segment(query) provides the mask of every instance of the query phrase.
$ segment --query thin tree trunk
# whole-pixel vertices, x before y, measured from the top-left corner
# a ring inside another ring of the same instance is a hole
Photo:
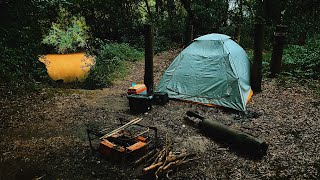
[[[277,25],[276,32],[275,32],[273,49],[271,61],[270,67],[271,77],[276,77],[281,72],[282,62],[283,50],[286,38],[286,36],[287,26],[281,25]]]
[[[243,11],[242,13],[243,9],[243,0],[238,0],[239,11],[238,14],[238,20],[235,30],[234,39],[239,43],[240,43],[241,25],[242,25],[243,15],[242,17]]]
[[[189,24],[193,24],[194,16],[193,12],[191,8],[191,1],[189,0],[181,0],[181,2],[183,6],[187,12],[188,16],[188,22]]]
[[[148,14],[151,20],[152,20],[152,13],[149,5],[148,0],[145,0],[145,2]]]
[[[264,28],[264,24],[262,23],[255,25],[255,29],[254,46],[254,53],[253,62],[251,70],[251,87],[254,92],[261,92],[262,90],[261,86],[262,80],[262,58],[263,46]]]
[[[174,0],[167,0],[168,15],[169,17],[170,22],[172,22],[172,21],[174,14],[175,7]]]
[[[185,45],[187,45],[192,41],[193,37],[193,25],[187,25],[186,38]]]
[[[155,1],[156,13],[159,13],[159,0],[157,0]]]
[[[144,84],[146,85],[147,89],[147,95],[149,96],[153,95],[154,85],[153,66],[153,62],[154,44],[154,29],[152,25],[148,24],[146,24],[145,27],[145,67]]]
[[[264,17],[265,11],[263,7],[265,7],[264,3],[267,1],[260,1],[257,8],[256,17],[255,31],[254,44],[254,54],[253,63],[251,69],[251,87],[254,92],[261,92],[262,90],[261,86],[262,82],[262,56],[264,41]]]

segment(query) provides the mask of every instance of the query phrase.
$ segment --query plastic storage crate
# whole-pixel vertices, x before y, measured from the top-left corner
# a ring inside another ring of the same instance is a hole
[[[143,95],[137,94],[132,94],[127,96],[128,100],[129,100],[130,112],[134,114],[144,113],[150,111],[152,108],[152,96]]]

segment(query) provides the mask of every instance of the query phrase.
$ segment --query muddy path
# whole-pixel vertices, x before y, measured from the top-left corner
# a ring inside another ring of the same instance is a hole
[[[154,106],[152,111],[138,116],[143,118],[141,124],[158,127],[160,136],[163,140],[166,133],[173,140],[173,149],[180,150],[185,149],[189,152],[196,154],[198,160],[174,171],[172,179],[320,179],[320,110],[319,99],[308,87],[293,83],[290,87],[284,87],[275,80],[268,79],[263,82],[263,92],[255,95],[248,105],[248,110],[258,112],[261,116],[254,118],[243,116],[237,112],[191,104],[178,101],[171,101],[165,106]],[[141,168],[134,168],[124,163],[114,163],[106,160],[91,152],[87,139],[86,128],[105,127],[112,129],[120,125],[119,119],[131,120],[136,117],[130,114],[126,92],[132,82],[138,83],[143,82],[144,66],[142,61],[130,65],[132,73],[125,78],[116,82],[114,86],[100,90],[46,89],[37,94],[17,97],[7,92],[2,96],[0,104],[1,131],[0,138],[0,179],[32,179],[36,178],[47,179],[139,179],[141,172]],[[234,128],[252,134],[265,140],[270,146],[267,154],[262,160],[253,160],[233,152],[226,147],[217,143],[188,124],[184,119],[186,110],[197,111],[203,115],[209,117]],[[158,82],[162,73],[179,51],[169,51],[155,56],[155,81]]]

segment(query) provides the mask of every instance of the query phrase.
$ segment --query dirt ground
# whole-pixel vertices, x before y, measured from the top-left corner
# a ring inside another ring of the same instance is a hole
[[[143,118],[141,124],[158,127],[160,138],[164,139],[166,133],[173,140],[173,149],[180,150],[185,149],[191,153],[195,153],[199,159],[175,170],[172,174],[171,179],[320,179],[320,98],[306,86],[295,84],[285,87],[274,80],[267,79],[263,81],[263,92],[254,95],[248,106],[249,112],[256,112],[261,115],[253,119],[238,112],[223,109],[191,104],[179,101],[170,101],[166,106],[153,106],[153,110],[147,114],[137,115]],[[132,82],[138,83],[143,81],[143,62],[131,63],[131,74],[124,79],[116,82],[114,86],[100,90],[58,89],[44,89],[40,93],[22,96],[16,96],[8,92],[2,93],[0,104],[0,133],[0,179],[140,179],[141,168],[135,168],[124,163],[114,163],[104,159],[91,152],[87,138],[86,129],[96,127],[107,127],[111,129],[119,126],[119,119],[130,120],[138,116],[130,114],[126,92]],[[260,160],[254,160],[236,153],[201,133],[198,129],[188,124],[184,119],[187,110],[196,111],[205,116],[216,120],[235,129],[249,133],[266,141],[269,146],[267,154]],[[158,82],[162,73],[179,51],[169,51],[155,56],[155,81]]]

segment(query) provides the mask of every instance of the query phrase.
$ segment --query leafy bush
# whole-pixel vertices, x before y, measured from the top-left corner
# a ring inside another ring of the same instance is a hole
[[[154,46],[154,53],[158,53],[169,50],[170,49],[175,48],[179,46],[178,44],[163,36],[157,36],[159,37],[155,37]]]
[[[100,55],[101,55],[106,59],[114,59],[114,58],[118,59],[122,61],[133,61],[133,62],[141,59],[142,57],[143,59],[143,53],[131,47],[130,46],[129,44],[125,43],[108,43],[104,45],[103,45],[101,49],[100,50]]]
[[[37,57],[32,49],[22,48],[23,49],[15,48],[10,48],[0,41],[0,85],[5,85],[9,89],[16,91],[34,90],[36,86],[36,82],[48,80],[46,70],[44,64],[38,61],[38,57]]]
[[[67,53],[74,52],[78,50],[84,49],[86,47],[87,41],[89,38],[88,32],[89,28],[86,24],[85,19],[82,17],[75,17],[77,16],[70,17],[69,13],[62,8],[60,10],[59,17],[57,22],[52,24],[51,28],[49,31],[48,35],[44,36],[44,38],[42,42],[45,44],[54,46],[57,52],[62,54]]]
[[[37,55],[42,53],[40,46],[42,38],[42,30],[40,24],[45,21],[46,16],[38,11],[39,10],[32,1],[0,1],[0,17],[6,17],[4,18],[0,18],[0,68],[0,91],[3,90],[2,87],[9,91],[16,93],[21,92],[33,91],[37,89],[39,82],[48,82],[49,80],[46,71],[45,65],[39,61]]]
[[[282,73],[291,76],[301,78],[308,78],[319,79],[320,77],[320,35],[310,39],[305,46],[290,45],[284,49],[283,57],[282,62]],[[267,75],[270,71],[270,64],[272,53],[271,51],[263,51],[263,73]],[[252,63],[253,55],[253,50],[247,50],[247,52]]]
[[[320,76],[320,48],[319,50],[320,44],[320,37],[319,35],[315,37],[310,39],[305,46],[291,45],[287,48],[284,50],[283,63],[283,67],[284,71],[288,74],[296,77],[319,78]]]
[[[143,59],[143,55],[144,54],[125,43],[107,43],[102,45],[95,55],[95,64],[92,68],[85,82],[85,88],[92,89],[97,88],[101,88],[111,84],[113,79],[119,77],[126,75],[125,61],[136,61]]]

